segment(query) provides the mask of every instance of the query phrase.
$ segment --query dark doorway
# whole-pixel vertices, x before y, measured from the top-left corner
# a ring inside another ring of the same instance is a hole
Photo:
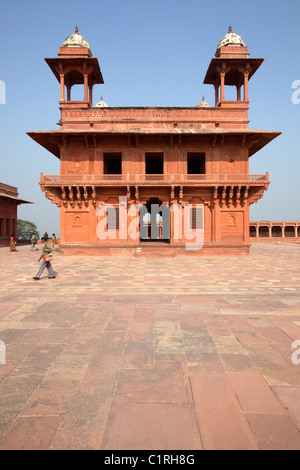
[[[284,230],[285,236],[286,237],[295,237],[296,235],[295,231],[296,233],[295,227],[291,226],[286,226]]]
[[[122,154],[120,153],[105,153],[104,156],[104,174],[113,175],[117,175],[122,174]]]
[[[146,153],[145,158],[146,175],[147,174],[162,174],[164,173],[163,168],[163,153],[159,152],[157,153]]]
[[[282,230],[281,226],[273,226],[272,229],[272,237],[282,237]]]
[[[187,168],[188,174],[204,174],[206,173],[205,166],[205,153],[201,152],[202,153],[188,153],[187,158]]]
[[[259,237],[269,237],[269,227],[267,226],[260,226],[259,229]]]

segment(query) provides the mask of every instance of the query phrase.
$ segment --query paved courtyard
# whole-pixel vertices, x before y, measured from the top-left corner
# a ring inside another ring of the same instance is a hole
[[[56,252],[52,265],[57,273],[56,279],[48,279],[46,274],[39,282],[32,279],[38,269],[38,252],[31,252],[29,246],[20,247],[17,253],[9,253],[7,248],[0,248],[0,338],[4,365],[0,363],[0,449],[100,449],[107,450],[300,449],[300,244],[258,244],[252,246],[250,255],[245,257],[219,256],[136,257],[132,256],[65,257]]]

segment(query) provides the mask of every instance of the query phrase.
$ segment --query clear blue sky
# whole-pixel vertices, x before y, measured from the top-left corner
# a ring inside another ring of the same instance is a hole
[[[40,233],[59,234],[59,209],[45,198],[38,185],[40,173],[59,174],[59,160],[26,136],[26,131],[51,130],[58,129],[59,111],[59,85],[43,57],[56,57],[61,44],[78,24],[79,32],[90,43],[93,55],[98,58],[105,83],[94,88],[94,103],[102,97],[111,106],[196,106],[204,97],[210,104],[214,103],[214,88],[203,84],[205,73],[219,41],[227,33],[230,23],[234,32],[241,35],[249,49],[251,57],[263,57],[265,61],[249,83],[251,128],[283,132],[280,136],[250,159],[250,173],[270,172],[271,184],[263,199],[251,207],[250,220],[299,220],[299,178],[300,174],[299,141],[300,105],[292,104],[292,82],[300,79],[299,34],[300,0],[255,0],[244,2],[237,0],[213,0],[209,1],[193,0],[53,0],[46,2],[38,0],[1,1],[0,34],[1,65],[0,78],[6,85],[6,104],[0,104],[0,181],[18,187],[21,197],[33,201],[33,205],[19,205],[18,217],[37,223]]]

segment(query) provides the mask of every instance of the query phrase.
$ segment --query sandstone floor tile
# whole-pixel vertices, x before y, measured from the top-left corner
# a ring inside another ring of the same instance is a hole
[[[221,335],[212,334],[211,336],[219,354],[231,354],[246,355],[247,353],[235,336],[231,334]]]
[[[182,335],[179,323],[176,321],[156,321],[154,325],[154,345],[155,353],[178,353],[183,352],[184,348],[183,346]]]
[[[251,413],[279,414],[284,415],[286,414],[285,410],[275,396],[261,374],[257,373],[241,372],[230,372],[228,375],[233,388],[237,396],[241,406],[244,412]]]
[[[299,431],[289,416],[285,415],[261,414],[247,414],[246,417],[254,434],[259,446],[260,450],[300,450],[300,435]]]
[[[300,340],[300,327],[292,321],[274,321],[274,324],[293,340]]]
[[[60,416],[47,416],[45,417],[18,417],[15,422],[12,428],[8,433],[2,444],[0,445],[0,449],[5,450],[48,450],[52,440],[63,418]]]
[[[16,310],[23,305],[23,302],[1,302],[0,300],[0,320],[2,319],[11,312],[15,310]]]
[[[153,341],[153,324],[151,321],[133,320],[133,321],[130,327],[129,338],[132,341]]]
[[[73,398],[67,413],[52,442],[50,449],[53,450],[100,450],[112,401],[110,396],[111,392],[100,390],[98,391],[93,388],[87,387],[87,390],[78,390]]]
[[[300,432],[300,386],[296,387],[292,386],[272,386],[271,388],[277,398],[285,409],[287,414],[291,417]]]
[[[292,367],[283,357],[268,344],[248,345],[244,347],[252,361],[265,378],[269,385],[300,385],[300,377],[297,369]]]
[[[120,371],[119,377],[114,397],[115,401],[127,401],[150,402],[159,402],[186,403],[188,399],[184,374],[182,370],[162,369],[154,368],[156,369],[124,370]]]
[[[75,334],[75,330],[68,328],[34,328],[21,338],[22,343],[33,343],[42,345],[45,344],[49,345],[52,344],[66,344]]]
[[[209,374],[191,374],[191,385],[203,443],[204,450],[254,450],[258,449],[255,439],[250,428],[228,379],[225,375]]]
[[[102,450],[202,450],[202,445],[193,407],[187,404],[135,403],[113,403],[108,420],[105,436],[103,441]]]
[[[11,375],[12,377],[17,376],[25,376],[33,374],[35,375],[39,374],[42,375],[46,373],[54,362],[56,358],[63,350],[63,346],[59,345],[54,345],[48,346],[39,346],[35,347],[25,359],[16,367]]]
[[[31,395],[37,388],[42,381],[42,377],[39,375],[33,376],[15,376],[13,377],[9,376],[0,381],[0,441],[14,420],[16,418]]]
[[[191,360],[186,363],[191,374],[198,373],[208,373],[221,374],[225,373],[224,365],[218,353],[214,352],[210,352],[206,353],[198,354],[197,360],[193,361]]]
[[[185,355],[182,351],[182,353],[178,352],[170,352],[164,352],[160,353],[156,352],[154,356],[154,365],[155,369],[161,369],[178,370],[176,371],[184,370],[186,359]]]
[[[188,361],[198,360],[199,357],[204,353],[212,353],[217,351],[215,344],[212,338],[206,329],[198,329],[192,330],[182,330],[183,343]]]
[[[257,368],[249,356],[244,354],[234,354],[228,353],[222,354],[221,352],[220,357],[225,370],[228,372],[226,373],[233,372],[255,372],[259,370]]]
[[[13,343],[26,334],[28,330],[24,329],[10,328],[9,328],[2,330],[0,333],[0,338],[5,344],[7,346],[12,343]]]
[[[121,368],[128,369],[145,368],[149,367],[153,367],[153,342],[129,342],[125,347]]]
[[[20,416],[36,416],[59,415],[65,415],[76,391],[79,386],[80,382],[75,380],[69,380],[64,378],[55,380],[52,378],[46,378],[30,397],[20,412]]]

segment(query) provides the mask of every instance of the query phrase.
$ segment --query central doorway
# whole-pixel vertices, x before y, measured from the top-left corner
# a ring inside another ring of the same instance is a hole
[[[168,205],[162,203],[160,199],[156,197],[152,197],[147,201],[146,205],[143,205],[140,211],[139,221],[140,223],[140,242],[159,242],[170,243],[170,210]]]

